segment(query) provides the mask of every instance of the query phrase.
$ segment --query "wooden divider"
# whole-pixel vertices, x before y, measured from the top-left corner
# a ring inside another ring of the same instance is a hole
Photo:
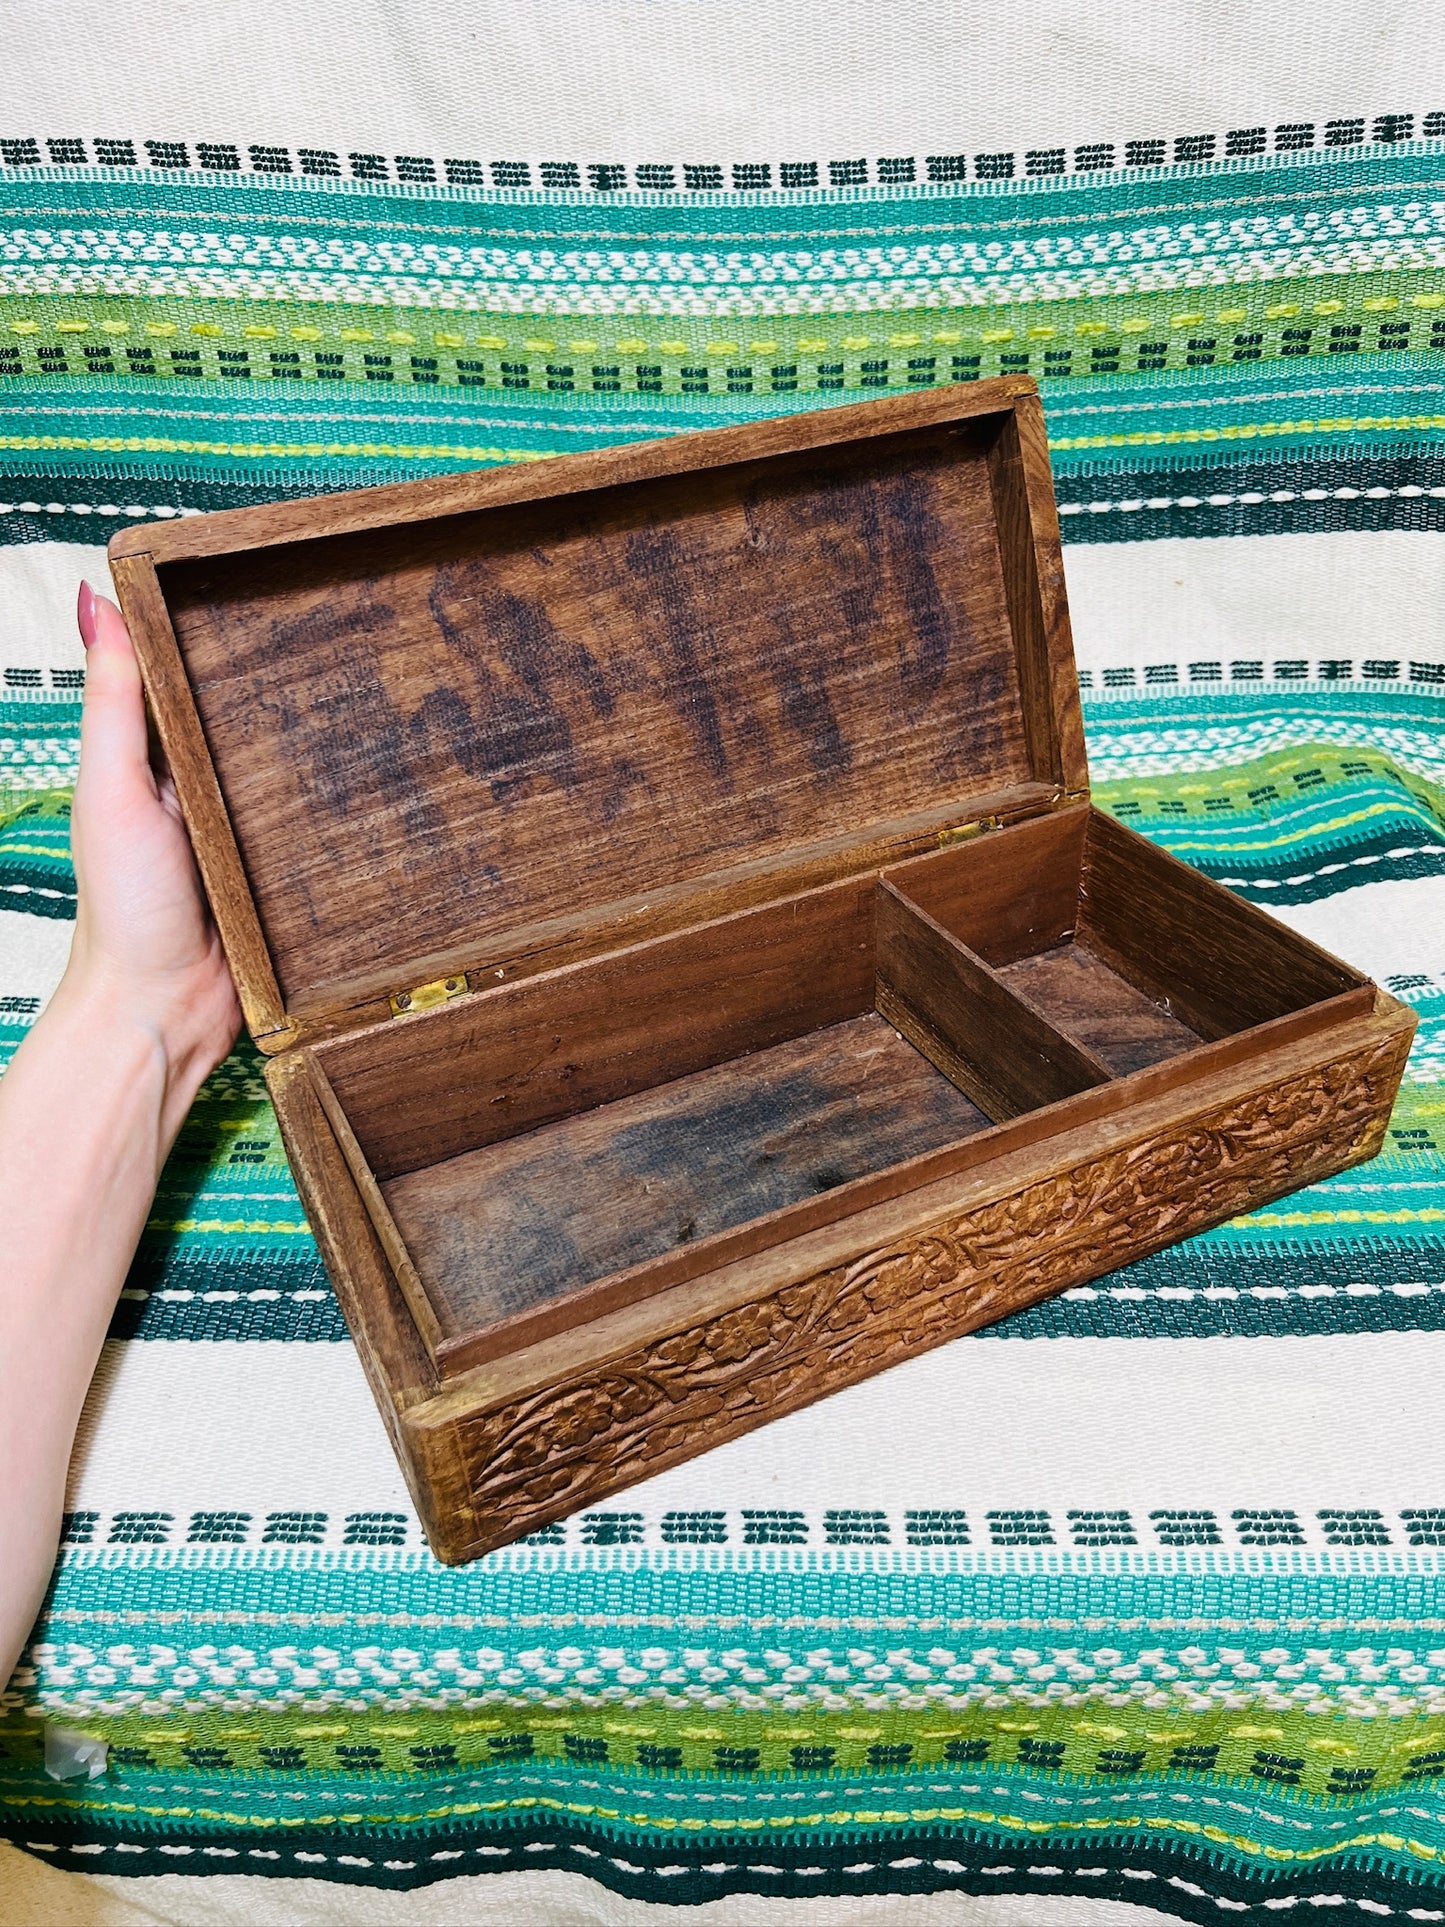
[[[876,913],[877,1009],[908,1041],[997,1123],[1110,1081],[1111,1072],[1099,1057],[1061,1032],[1042,1012],[1011,988],[990,965],[890,883],[879,881]]]

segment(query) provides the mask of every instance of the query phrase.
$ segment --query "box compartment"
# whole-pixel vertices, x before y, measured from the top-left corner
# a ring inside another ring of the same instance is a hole
[[[940,1154],[990,1156],[1000,1125],[1052,1111],[1040,1128],[1069,1129],[1083,1096],[1150,1070],[1184,1080],[1214,1061],[1206,1045],[1288,1019],[1292,1033],[1372,1008],[1366,980],[1252,911],[1101,814],[1082,806],[909,862],[506,986],[314,1048],[330,1115],[439,1368],[452,1374],[575,1327],[744,1254],[933,1179]],[[1249,970],[1209,988],[1210,958],[1242,954]],[[1152,921],[1143,932],[1127,907],[1144,901]]]
[[[890,888],[928,919],[927,935],[914,919],[902,919],[880,970],[893,975],[894,995],[880,1004],[915,1042],[943,1062],[929,1032],[949,1034],[972,999],[975,1025],[1013,1021],[1023,1044],[1009,1088],[980,1095],[995,1117],[1044,1101],[1051,1086],[1031,1065],[1039,1052],[1052,1049],[1056,1077],[1067,1060],[1077,1078],[1120,1078],[1288,1017],[1306,1025],[1339,1017],[1338,997],[1364,1010],[1371,992],[1365,978],[1101,812],[1089,807],[1020,823],[987,839],[964,865],[917,861],[884,872]],[[1065,1060],[1036,1024],[1069,1041],[1079,1055]]]
[[[817,1030],[385,1183],[381,1191],[443,1323],[457,1334],[565,1296],[597,1280],[754,1221],[988,1128],[990,1119],[873,1011]]]

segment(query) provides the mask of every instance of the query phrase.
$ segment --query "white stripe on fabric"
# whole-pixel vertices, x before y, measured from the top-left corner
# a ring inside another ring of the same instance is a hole
[[[962,1340],[679,1466],[608,1503],[653,1518],[671,1510],[785,1507],[816,1516],[832,1509],[963,1508],[979,1523],[989,1510],[1127,1508],[1142,1520],[1157,1508],[1290,1508],[1306,1521],[1331,1508],[1445,1505],[1445,1437],[1431,1422],[1445,1365],[1445,1331],[1240,1339],[1057,1339],[1019,1344]],[[404,1488],[350,1345],[220,1341],[111,1344],[90,1399],[68,1505],[109,1516],[119,1510],[171,1512],[182,1521],[193,1508],[405,1512],[408,1544],[419,1544]]]
[[[0,980],[0,993],[8,1002],[0,1014],[0,1021],[27,1021],[48,998],[61,978],[69,955],[74,923],[66,919],[40,916],[0,907],[0,958],[3,962],[3,976]],[[4,906],[5,898],[0,894],[0,906]]]
[[[1261,658],[1268,676],[1274,659],[1348,658],[1356,668],[1366,658],[1445,660],[1445,533],[1389,530],[1287,533],[1240,537],[1178,538],[1070,545],[1064,556],[1078,665],[1097,670],[1211,658],[1227,666],[1235,658]]]
[[[9,98],[27,118],[10,133],[264,142],[492,158],[657,161],[809,160],[1130,140],[1430,108],[1445,96],[1445,51],[1410,12],[1390,12],[1363,41],[1352,0],[1317,0],[1310,10],[1307,60],[1296,15],[1229,0],[1206,11],[1186,0],[1083,14],[1067,0],[962,19],[954,0],[916,0],[884,17],[864,0],[805,0],[741,11],[728,0],[560,0],[545,8],[496,0],[450,0],[419,12],[401,0],[371,0],[367,6],[252,0],[242,33],[230,8],[172,7],[160,21],[152,0],[84,1],[67,9],[34,8],[7,51]]]
[[[1445,875],[1401,881],[1365,883],[1316,901],[1284,907],[1265,906],[1268,912],[1318,945],[1359,968],[1378,981],[1395,974],[1436,973],[1445,963]]]
[[[278,1508],[340,1513],[371,1508],[415,1515],[352,1345],[224,1341],[107,1343],[83,1416],[66,1506],[79,1510],[152,1509],[183,1514],[193,1509],[244,1506],[265,1511],[274,1492]]]
[[[113,593],[104,547],[72,540],[11,545],[0,548],[0,670],[75,670],[83,667],[83,652],[76,626],[76,598],[81,579],[87,579],[98,592]],[[6,494],[0,477],[0,493],[13,502],[14,493]]]

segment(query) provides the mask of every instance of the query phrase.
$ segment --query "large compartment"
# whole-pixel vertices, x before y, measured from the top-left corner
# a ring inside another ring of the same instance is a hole
[[[484,1324],[539,1306],[573,1289],[758,1219],[986,1129],[990,1119],[873,1010],[425,1168],[390,1180],[381,1188],[402,1237],[416,1256],[429,1296],[453,1328]]]
[[[419,1327],[444,1371],[499,1356],[1002,1149],[1001,1127],[1066,1128],[1078,1104],[1139,1074],[1187,1079],[1218,1044],[1263,1024],[1336,1020],[1351,997],[1367,1011],[1372,993],[1362,979],[1096,811],[1064,809],[928,855],[519,982],[315,1048],[326,1103]]]

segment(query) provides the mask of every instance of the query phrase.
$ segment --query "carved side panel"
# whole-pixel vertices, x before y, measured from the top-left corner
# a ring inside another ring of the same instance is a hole
[[[496,1545],[881,1369],[1336,1171],[1378,1150],[1409,1039],[1397,1037],[1222,1107],[1173,1131],[1093,1158],[956,1216],[921,1227],[906,1238],[645,1347],[593,1373],[458,1423],[458,1443],[471,1475],[478,1539],[462,1556]]]

